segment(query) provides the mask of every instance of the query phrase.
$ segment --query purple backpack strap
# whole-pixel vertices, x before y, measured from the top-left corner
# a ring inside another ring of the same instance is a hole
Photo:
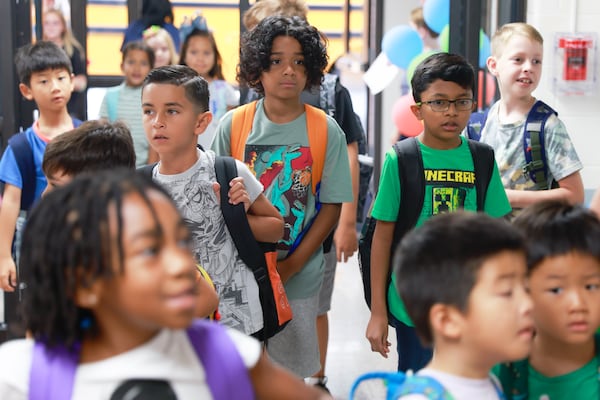
[[[42,342],[35,341],[30,372],[29,387],[29,400],[70,400],[72,395],[76,370],[79,356],[78,351],[70,351],[61,346],[51,348],[47,348]]]
[[[187,331],[190,341],[197,355],[204,367],[207,382],[214,399],[222,400],[233,399],[254,399],[255,395],[248,371],[235,345],[223,327],[217,323],[203,320],[196,320]]]

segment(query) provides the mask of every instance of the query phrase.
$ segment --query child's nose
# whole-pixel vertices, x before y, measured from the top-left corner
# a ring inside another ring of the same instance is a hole
[[[584,294],[579,290],[573,290],[568,293],[568,297],[569,305],[571,311],[581,311],[587,309],[587,303]]]
[[[285,64],[284,73],[286,75],[293,75],[295,72],[294,65],[292,62]]]
[[[165,126],[164,121],[163,123],[162,118],[159,113],[157,113],[153,121],[153,127],[157,129]]]
[[[181,276],[190,276],[193,280],[195,276],[195,262],[193,257],[188,249],[183,249],[179,247],[176,247],[171,250],[166,258],[165,268],[167,269],[168,273],[174,276],[180,277]]]

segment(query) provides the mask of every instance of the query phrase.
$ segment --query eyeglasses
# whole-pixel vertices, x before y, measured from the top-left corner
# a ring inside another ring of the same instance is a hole
[[[450,104],[454,104],[457,111],[464,111],[471,110],[474,103],[474,99],[464,98],[460,98],[462,99],[448,100],[442,99],[426,101],[416,103],[416,105],[420,107],[421,105],[426,104],[435,112],[444,112],[449,110]]]

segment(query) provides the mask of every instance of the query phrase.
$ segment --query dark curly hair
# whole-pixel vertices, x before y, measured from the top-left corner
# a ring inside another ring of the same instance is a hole
[[[243,35],[240,50],[240,62],[238,66],[237,77],[240,84],[248,85],[259,93],[264,95],[264,88],[260,80],[261,73],[270,69],[270,59],[273,41],[277,36],[288,36],[297,40],[302,48],[307,79],[306,89],[320,85],[328,60],[325,41],[318,30],[299,17],[292,17],[272,16],[264,19],[252,30]]]
[[[121,210],[127,195],[137,194],[145,201],[158,224],[158,219],[148,197],[149,191],[158,191],[170,200],[170,197],[159,185],[136,171],[126,168],[79,175],[70,183],[53,191],[43,198],[31,212],[24,233],[19,265],[21,280],[27,284],[23,305],[25,326],[36,340],[40,340],[50,346],[59,345],[72,349],[82,340],[86,332],[95,333],[92,312],[75,304],[76,291],[80,287],[90,287],[97,279],[109,279],[118,271],[123,272],[124,250],[122,240],[123,221]],[[118,259],[117,267],[112,263]]]

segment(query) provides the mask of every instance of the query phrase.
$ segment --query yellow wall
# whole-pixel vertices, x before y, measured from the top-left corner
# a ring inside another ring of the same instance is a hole
[[[231,82],[235,82],[235,69],[237,64],[239,48],[239,13],[237,1],[216,0],[211,3],[229,5],[229,7],[217,8],[204,8],[202,12],[215,36],[223,61],[223,68],[226,79]],[[119,50],[123,39],[122,33],[102,32],[89,32],[87,37],[88,61],[88,74],[93,75],[120,75],[121,54]],[[89,28],[102,28],[125,29],[127,25],[127,8],[125,2],[121,5],[87,4],[87,24]],[[310,10],[308,16],[309,22],[325,32],[331,32],[342,33],[344,21],[342,10]],[[174,8],[174,25],[179,27],[185,16],[191,16],[198,10],[194,7],[178,6]],[[351,12],[350,28],[353,33],[363,33],[364,20],[363,12],[360,10]],[[331,62],[344,53],[342,39],[330,39],[328,51]],[[318,5],[323,6],[343,6],[343,0],[310,0],[306,3],[311,7]],[[363,49],[363,39],[353,37],[350,41],[350,51],[357,54],[361,54]],[[352,4],[356,6],[363,6],[362,0],[353,0]],[[178,3],[193,3],[193,0],[179,0]]]

